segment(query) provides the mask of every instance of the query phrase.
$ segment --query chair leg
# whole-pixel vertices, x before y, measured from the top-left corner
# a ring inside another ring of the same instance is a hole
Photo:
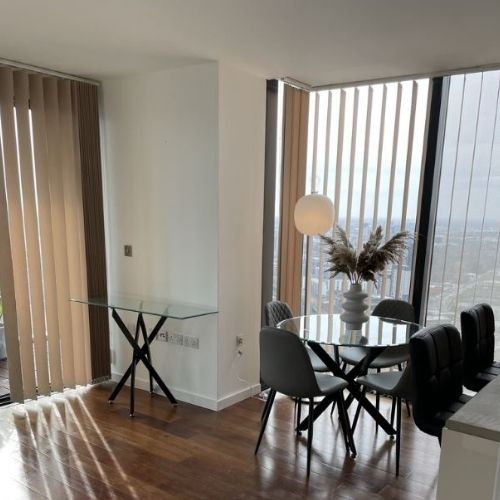
[[[352,432],[354,433],[360,415],[361,409],[362,408],[360,403],[358,401],[358,404],[353,421],[352,428]],[[366,387],[363,387],[362,391],[362,395],[365,396],[367,391]]]
[[[376,394],[376,407],[377,411],[381,411],[379,410],[380,406],[380,396],[378,392]],[[381,371],[381,369],[379,368],[377,368],[377,373],[380,373]],[[378,423],[376,423],[376,431],[378,431],[378,427],[379,427]]]
[[[345,413],[344,415],[343,407],[345,410],[345,405],[343,405],[343,400],[341,403],[340,397],[340,393],[337,397],[337,402],[339,422],[341,427],[342,433],[343,438],[347,453],[348,453],[350,452],[350,448],[348,434],[348,430],[346,426],[345,417]]]
[[[270,397],[271,393],[272,390],[270,389],[268,393],[268,396],[266,401],[265,404],[260,420],[262,421],[263,420],[265,415],[270,401]]]
[[[394,420],[396,405],[396,399],[394,396],[392,399],[392,404],[390,422],[391,426],[395,425],[394,424]]]
[[[301,399],[297,400],[299,401],[297,408],[297,415],[296,428],[296,432],[297,436],[300,436],[302,434],[300,430],[299,431],[299,427],[301,420],[301,415],[302,401]]]
[[[330,416],[332,416],[334,412],[336,404],[336,400],[335,399],[332,403],[331,409]]]
[[[401,402],[402,402],[401,398],[397,398],[397,412],[396,410],[397,415],[396,436],[396,476],[399,476],[400,452],[401,429]]]
[[[255,454],[257,454],[268,420],[272,407],[276,393],[276,391],[272,389],[270,390],[269,396],[268,403],[261,426],[261,427],[258,439],[255,450]]]
[[[411,414],[409,402],[406,398],[405,401],[408,417],[411,417]]]
[[[313,425],[314,421],[313,417],[314,405],[314,398],[311,398],[309,402],[309,421],[307,441],[307,478],[310,474],[311,452],[312,448],[313,432]]]

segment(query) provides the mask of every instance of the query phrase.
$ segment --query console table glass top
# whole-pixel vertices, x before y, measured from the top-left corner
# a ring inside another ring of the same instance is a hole
[[[214,314],[218,312],[216,308],[181,303],[165,300],[151,300],[129,295],[114,294],[110,294],[106,297],[90,297],[85,299],[75,298],[71,299],[72,302],[83,303],[88,305],[135,312],[150,315],[182,320]]]

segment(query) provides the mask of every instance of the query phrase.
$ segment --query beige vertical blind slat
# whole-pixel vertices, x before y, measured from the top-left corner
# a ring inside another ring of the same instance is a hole
[[[397,87],[396,103],[395,118],[392,142],[392,154],[391,158],[389,182],[388,201],[386,216],[385,235],[386,240],[390,239],[391,233],[390,235],[392,221],[393,209],[394,189],[398,144],[400,123],[401,119],[402,84],[398,82]],[[386,298],[387,276],[387,268],[383,271],[380,295],[381,299]]]
[[[39,394],[48,394],[50,390],[47,356],[47,347],[41,262],[39,238],[36,195],[35,191],[34,172],[30,127],[28,74],[23,71],[15,71],[14,76],[14,86],[18,152],[19,156],[19,169],[23,204],[24,222],[29,288],[30,293],[29,297],[31,306],[32,330],[36,370],[36,378]]]
[[[71,89],[69,81],[58,80],[58,91],[60,122],[60,133],[62,176],[64,198],[68,268],[69,290],[68,298],[80,296],[82,278],[81,274],[80,221],[77,207],[78,203],[75,162],[75,148],[73,128]],[[84,332],[84,308],[78,304],[70,303],[72,327],[71,327],[75,378],[75,383],[80,385],[88,383],[86,371],[85,351]]]
[[[356,164],[357,127],[359,100],[359,90],[357,87],[354,91],[354,96],[352,120],[351,139],[351,144],[349,160],[349,177],[347,197],[346,229],[345,227],[347,236],[349,237],[351,231],[352,209],[353,187]]]
[[[33,343],[27,267],[27,260],[24,236],[24,227],[21,192],[19,177],[17,149],[13,105],[14,99],[13,70],[6,68],[0,68],[0,108],[2,128],[3,151],[4,159],[9,220],[11,252],[12,256],[18,330],[24,396],[27,400],[36,397],[36,383],[35,368],[33,356]]]
[[[63,178],[63,168],[61,152],[57,146],[61,133],[59,102],[57,83],[56,79],[44,79],[44,89],[46,124],[48,143],[49,173],[49,182],[51,197],[51,209],[54,252],[57,289],[58,314],[60,333],[63,382],[65,386],[75,386],[75,377],[73,337],[71,331],[72,327],[71,310],[69,301],[70,293],[69,286],[66,223]]]
[[[3,317],[6,347],[8,354],[9,380],[11,400],[17,402],[22,402],[24,397],[20,352],[19,346],[17,316],[17,309],[15,297],[14,274],[10,240],[9,233],[9,225],[7,205],[7,197],[5,189],[5,181],[3,155],[0,154],[0,234],[2,235],[2,241],[0,245],[0,289],[2,296]],[[0,153],[3,149],[2,141],[1,114],[0,109]],[[0,108],[2,107],[2,103],[0,99]]]
[[[35,177],[38,202],[38,218],[40,233],[40,244],[42,259],[42,266],[43,280],[49,361],[50,382],[52,391],[62,391],[64,387],[62,375],[56,283],[56,276],[54,256],[51,207],[48,172],[49,168],[43,84],[43,78],[38,75],[29,75],[31,117],[32,118],[34,159],[36,173]]]
[[[356,158],[357,130],[358,111],[359,103],[359,90],[357,87],[354,91],[354,95],[352,117],[351,140],[349,162],[347,197],[347,207],[345,229],[347,237],[350,238],[351,231],[352,209],[353,187],[356,164]],[[344,275],[342,283],[342,288],[343,292],[347,291],[348,285],[347,277]],[[342,330],[344,326],[342,322],[341,326]]]
[[[83,207],[82,174],[80,151],[79,126],[79,115],[77,94],[74,90],[74,83],[70,89],[72,106],[73,133],[74,149],[73,148],[75,171],[75,198],[78,229],[78,234],[80,277],[79,290],[75,290],[75,296],[89,297],[87,282],[87,261]],[[89,310],[87,305],[80,304],[81,308],[82,319],[84,354],[85,380],[88,382],[92,380],[91,352],[90,333]]]
[[[357,248],[358,252],[361,251],[364,239],[364,226],[365,214],[366,192],[366,188],[368,169],[368,165],[370,146],[371,117],[372,113],[373,88],[369,87],[368,92],[368,96],[366,116],[366,123],[364,143],[363,166],[360,202],[359,223],[358,239]]]
[[[281,300],[288,302],[292,310],[296,315],[300,312],[301,292],[302,245],[303,239],[294,224],[294,210],[297,200],[305,194],[305,181],[307,146],[307,136],[309,97],[307,92],[285,85],[284,127],[283,144],[283,178],[280,249],[279,296]]]

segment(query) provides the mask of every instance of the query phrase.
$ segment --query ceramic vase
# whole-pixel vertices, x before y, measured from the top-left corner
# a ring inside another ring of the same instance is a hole
[[[344,298],[343,305],[343,311],[341,314],[341,319],[346,323],[347,323],[352,330],[360,330],[364,322],[368,321],[369,317],[365,312],[368,308],[368,304],[366,304],[365,300],[369,295],[363,291],[361,284],[352,283],[348,291],[343,294]]]

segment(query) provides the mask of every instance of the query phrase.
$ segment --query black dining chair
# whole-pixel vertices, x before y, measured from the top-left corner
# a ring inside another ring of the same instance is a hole
[[[413,306],[409,303],[405,301],[393,299],[384,299],[377,304],[372,312],[372,316],[394,319],[414,323],[415,321],[415,311]],[[407,345],[399,346],[389,347],[370,363],[370,368],[379,370],[384,368],[388,368],[405,363],[409,358],[409,351]],[[342,349],[340,356],[345,363],[352,365],[356,365],[365,358],[368,348],[360,347],[347,347]],[[402,366],[400,366],[400,371],[402,370]]]
[[[415,423],[419,429],[426,433],[437,437],[441,444],[442,429],[447,420],[466,403],[470,400],[470,396],[463,394],[464,367],[462,342],[459,331],[453,325],[441,325],[425,328],[412,336],[409,343],[412,372],[412,391],[413,415]]]
[[[477,392],[494,379],[500,374],[500,363],[494,361],[495,339],[495,320],[493,311],[490,305],[486,304],[478,304],[467,310],[461,312],[461,329],[464,354],[464,384],[467,389]]]
[[[363,394],[368,389],[375,391],[378,394],[389,396],[393,398],[393,404],[391,414],[391,425],[394,425],[394,417],[396,413],[396,476],[399,476],[401,429],[401,404],[402,400],[411,400],[412,396],[411,373],[411,366],[409,362],[403,372],[395,371],[390,371],[368,374],[357,378],[357,382],[363,385]],[[359,416],[361,406],[359,404],[353,422],[352,431],[354,432]]]
[[[276,300],[267,303],[265,306],[265,326],[276,327],[281,322],[287,319],[291,319],[293,317],[293,313],[287,303]],[[330,371],[315,353],[307,346],[307,351],[310,358],[314,371],[321,372],[328,372]]]
[[[413,305],[403,300],[391,299],[384,299],[377,304],[372,312],[372,316],[394,319],[411,323],[415,323],[415,311]],[[408,345],[388,347],[370,363],[369,368],[377,370],[378,373],[383,369],[390,368],[394,366],[398,367],[399,371],[403,371],[403,363],[407,362],[409,358],[409,350]],[[340,357],[344,363],[351,365],[356,365],[364,359],[368,353],[368,347],[344,347],[340,352]],[[376,397],[376,407],[379,411],[380,401],[380,396],[377,392]],[[409,416],[411,414],[407,400],[406,405]]]
[[[266,304],[264,309],[265,317],[265,326],[273,327],[277,327],[278,324],[284,320],[293,318],[293,314],[288,304],[282,301],[274,300]],[[306,345],[307,352],[310,358],[314,371],[319,372],[328,372],[330,371],[315,353]],[[300,421],[301,413],[301,401],[299,398],[295,398],[295,404],[297,408],[297,428]],[[269,397],[268,397],[260,419],[263,419],[267,407],[269,403]],[[300,435],[300,430],[296,432]]]
[[[274,401],[277,392],[284,394],[291,397],[309,400],[308,438],[307,443],[307,477],[310,473],[310,469],[314,419],[312,418],[314,407],[314,398],[320,396],[334,396],[339,409],[339,418],[347,450],[349,453],[349,445],[355,454],[355,448],[348,415],[344,403],[343,391],[348,385],[345,380],[326,373],[319,373],[314,371],[306,348],[297,335],[288,331],[264,326],[260,333],[260,352],[261,376],[264,382],[270,387],[269,404],[266,408],[254,454],[258,452]]]

